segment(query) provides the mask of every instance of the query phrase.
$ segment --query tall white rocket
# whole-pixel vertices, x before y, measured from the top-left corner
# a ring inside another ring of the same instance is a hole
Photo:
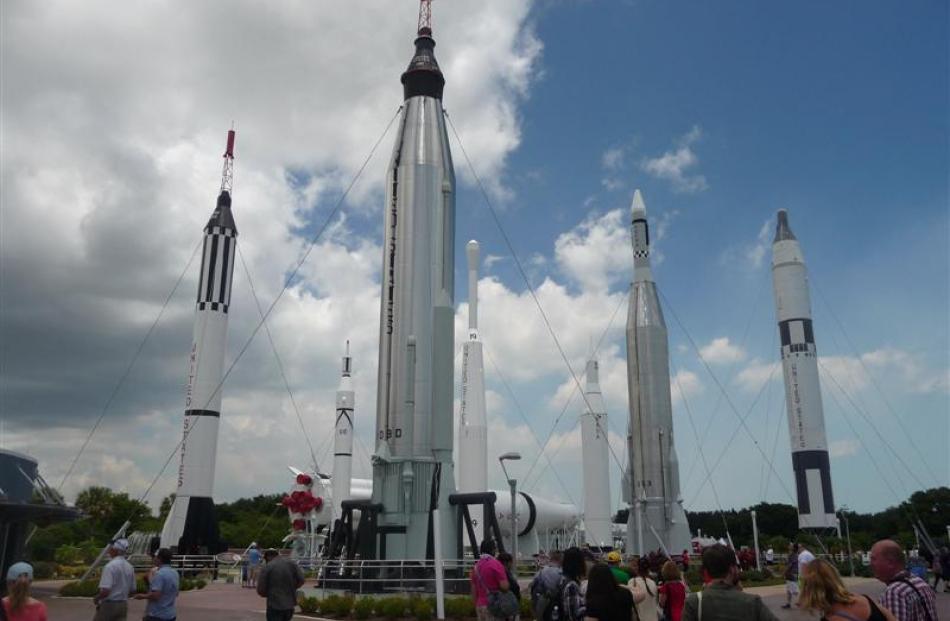
[[[807,274],[799,242],[790,229],[786,210],[779,210],[777,217],[777,227],[773,247],[772,267],[773,283],[781,345],[781,352],[793,465],[795,477],[800,528],[834,528],[836,524],[829,460],[817,363],[817,354],[812,323]]]
[[[434,55],[435,44],[429,23],[428,2],[422,1],[414,55],[402,78],[404,99],[398,133],[387,175],[384,232],[375,456],[373,460],[373,503],[382,507],[376,527],[385,534],[385,557],[392,559],[431,559],[434,527],[432,509],[438,508],[443,550],[454,549],[458,527],[448,500],[455,487],[453,468],[454,422],[453,401],[454,323],[455,179],[442,102],[444,79]]]
[[[587,362],[584,410],[581,415],[582,447],[584,494],[584,521],[586,544],[596,547],[612,546],[609,473],[608,468],[609,447],[607,414],[599,383],[599,367],[597,359],[592,359]]]
[[[479,243],[473,239],[467,245],[469,314],[468,319],[468,340],[462,344],[462,369],[457,469],[459,492],[487,492],[487,430],[482,341],[479,337],[477,316],[478,300]],[[483,539],[483,511],[481,505],[474,505],[469,508],[478,540]]]
[[[626,497],[632,504],[628,522],[628,549],[637,555],[664,548],[671,554],[689,548],[691,538],[680,494],[679,472],[673,435],[668,335],[651,270],[649,256],[649,229],[643,197],[637,189],[632,200],[632,240],[634,259],[634,281],[630,295],[626,333],[629,410],[628,445],[630,469]]]
[[[352,359],[349,352],[349,341],[347,341],[345,354],[342,360],[342,369],[341,378],[336,395],[336,414],[334,444],[334,462],[332,476],[333,517],[338,520],[342,515],[342,509],[340,503],[351,498],[351,486],[353,445],[355,396],[352,383]]]
[[[183,441],[181,445],[176,496],[161,533],[161,546],[176,549],[180,554],[219,553],[219,534],[212,497],[221,402],[221,390],[237,233],[231,210],[231,196],[235,131],[231,130],[228,134],[221,188],[216,207],[204,230],[204,239],[192,345],[190,353],[186,391]]]

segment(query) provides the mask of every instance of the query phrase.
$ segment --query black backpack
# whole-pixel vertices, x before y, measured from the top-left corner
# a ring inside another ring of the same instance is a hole
[[[538,598],[535,610],[536,619],[540,621],[561,621],[564,619],[563,610],[563,598],[564,588],[568,581],[562,576],[557,585],[553,590],[549,590],[540,594]]]

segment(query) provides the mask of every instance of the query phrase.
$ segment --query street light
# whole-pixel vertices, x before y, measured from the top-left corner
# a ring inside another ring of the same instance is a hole
[[[513,560],[513,567],[517,568],[517,530],[516,507],[516,480],[510,477],[505,467],[505,461],[508,460],[516,461],[521,459],[521,455],[516,452],[508,452],[499,456],[499,461],[504,473],[510,488],[511,500],[511,552]]]

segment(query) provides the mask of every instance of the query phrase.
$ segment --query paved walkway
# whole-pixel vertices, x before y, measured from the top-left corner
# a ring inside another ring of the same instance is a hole
[[[264,617],[264,601],[251,589],[246,589],[232,584],[214,583],[202,590],[185,592],[180,595],[178,602],[178,621],[262,621]],[[34,594],[45,601],[49,608],[49,619],[57,621],[89,621],[93,618],[94,610],[91,600],[53,597],[63,582],[42,582],[34,585]],[[797,609],[785,610],[780,607],[785,602],[784,585],[752,588],[748,591],[761,595],[767,604],[782,621],[813,621],[817,618]],[[876,598],[883,589],[883,585],[874,579],[862,578],[844,578],[852,591]],[[940,619],[950,620],[950,594],[940,592],[937,597],[938,615]],[[130,602],[129,619],[141,619],[144,614],[144,601]],[[298,614],[295,618],[308,618]]]

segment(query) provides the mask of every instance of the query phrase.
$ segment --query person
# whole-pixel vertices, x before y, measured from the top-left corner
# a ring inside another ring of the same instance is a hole
[[[682,613],[686,595],[686,586],[682,579],[679,567],[671,559],[662,564],[661,575],[663,582],[658,590],[659,596],[659,604],[664,613],[664,620],[669,621],[681,621]]]
[[[684,549],[681,556],[681,562],[682,570],[684,574],[689,571],[690,557],[688,549]]]
[[[585,598],[585,620],[590,621],[631,621],[635,612],[633,597],[629,589],[619,587],[613,568],[608,565],[598,563],[591,568],[588,578],[588,583]]]
[[[656,584],[650,577],[648,573],[642,575],[638,571],[628,583],[628,588],[631,590],[635,604],[638,618],[642,621],[657,621],[659,618],[658,595],[658,588]]]
[[[247,586],[251,588],[256,587],[261,568],[262,555],[256,543],[252,542],[249,547],[247,553]]]
[[[734,551],[725,545],[715,544],[705,549],[702,554],[702,568],[709,582],[702,591],[688,595],[686,600],[682,617],[683,621],[731,621],[737,619],[752,621],[778,621],[776,616],[768,609],[760,596],[743,592],[739,586],[739,569]]]
[[[470,577],[472,597],[476,608],[476,615],[479,621],[492,621],[495,617],[488,611],[488,602],[489,592],[500,591],[507,592],[510,587],[505,569],[501,562],[494,556],[496,549],[495,543],[491,538],[482,541],[479,548],[480,556],[473,569]]]
[[[135,599],[148,599],[144,621],[174,621],[177,616],[175,604],[179,591],[180,578],[178,572],[171,566],[172,560],[172,552],[167,548],[162,548],[157,551],[154,561],[157,569],[150,574],[148,594],[136,594]]]
[[[816,559],[807,564],[801,572],[801,594],[799,600],[800,607],[805,610],[820,613],[823,621],[831,621],[836,618],[845,621],[895,621],[894,617],[888,610],[880,608],[869,596],[858,596],[847,590],[835,566],[822,559]]]
[[[813,553],[808,550],[804,545],[799,545],[798,554],[798,565],[799,577],[807,565],[816,558]]]
[[[622,559],[620,553],[617,551],[612,551],[607,554],[607,564],[618,585],[625,585],[630,581],[631,577],[627,571],[619,566]]]
[[[944,545],[935,556],[934,565],[935,580],[933,588],[936,592],[937,582],[940,576],[944,581],[944,592],[950,592],[950,547]]]
[[[266,621],[289,621],[293,616],[297,602],[296,592],[305,582],[303,572],[297,564],[288,558],[280,556],[276,549],[270,548],[263,553],[266,564],[261,571],[257,580],[256,589],[259,596],[266,597]]]
[[[497,555],[497,559],[501,562],[505,570],[510,589],[520,602],[521,596],[520,586],[514,574],[514,563],[513,556],[507,552],[502,552]]]
[[[540,620],[544,619],[546,614],[553,605],[559,592],[563,577],[561,569],[561,551],[552,551],[549,556],[547,565],[541,568],[533,578],[529,586],[529,590],[535,619]]]
[[[935,592],[927,582],[908,573],[905,566],[906,562],[903,550],[897,543],[891,540],[880,540],[872,546],[870,554],[871,571],[876,578],[887,585],[879,600],[881,605],[888,609],[898,621],[937,621]]]
[[[120,538],[110,544],[108,552],[111,559],[103,568],[98,587],[98,591],[93,600],[97,610],[93,621],[119,621],[127,619],[128,609],[128,598],[135,593],[136,585],[133,567],[125,558],[129,545],[128,540]]]
[[[3,611],[9,621],[48,621],[46,605],[30,596],[30,589],[33,578],[33,567],[25,562],[17,562],[10,566],[6,575],[8,596],[2,599]]]
[[[786,603],[781,606],[785,609],[790,609],[794,598],[797,603],[797,598],[799,594],[799,586],[798,582],[799,576],[798,553],[798,544],[790,542],[785,571],[783,576],[785,581],[786,591]]]
[[[774,549],[770,546],[765,553],[765,557],[766,565],[769,566],[774,565],[775,560],[774,553]]]
[[[571,547],[564,552],[562,563],[562,572],[565,580],[562,590],[559,618],[563,621],[582,621],[585,616],[585,599],[581,589],[581,582],[586,576],[586,563],[584,554],[578,547]]]

